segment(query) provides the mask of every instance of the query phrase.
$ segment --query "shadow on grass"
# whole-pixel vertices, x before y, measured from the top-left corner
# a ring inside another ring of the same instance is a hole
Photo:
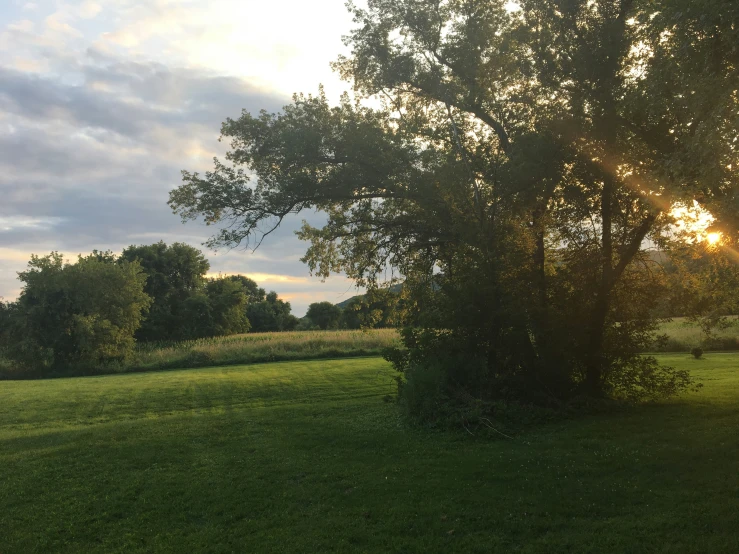
[[[272,400],[258,407],[236,400],[232,405],[110,421],[9,437],[0,442],[3,510],[0,521],[7,533],[4,552],[63,551],[110,552],[251,550],[260,552],[319,551],[487,552],[491,551],[559,552],[576,551],[734,552],[739,524],[737,408],[728,403],[715,405],[693,399],[545,426],[512,441],[486,441],[453,434],[415,431],[398,424],[396,408],[369,394],[350,397],[325,394],[282,403],[269,387],[253,389],[253,397]]]

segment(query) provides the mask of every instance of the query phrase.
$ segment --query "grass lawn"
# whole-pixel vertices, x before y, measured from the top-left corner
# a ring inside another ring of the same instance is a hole
[[[410,429],[399,423],[396,406],[381,399],[393,391],[392,370],[378,358],[283,363],[42,381],[0,382],[0,553],[97,552],[281,552],[500,552],[739,553],[739,353],[715,354],[696,361],[685,355],[660,355],[665,362],[692,369],[705,385],[702,391],[661,405],[542,426],[510,440],[489,440],[462,434]]]

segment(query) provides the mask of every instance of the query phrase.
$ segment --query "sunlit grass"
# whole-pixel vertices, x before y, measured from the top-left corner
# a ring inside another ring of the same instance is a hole
[[[701,361],[684,354],[659,355],[663,362],[692,371],[705,385],[700,392],[656,405],[520,430],[510,440],[409,428],[399,418],[397,406],[382,399],[394,393],[393,370],[379,358],[281,363],[0,384],[0,551],[4,553],[354,552],[455,553],[523,552],[549,554],[578,552],[739,553],[739,441],[739,354],[708,354]]]
[[[383,348],[396,344],[398,339],[397,331],[393,329],[362,330],[313,331],[245,334],[171,343],[139,343],[132,359],[127,361],[123,369],[166,369],[180,367],[201,367],[209,365],[228,365],[238,363],[251,363],[305,359],[380,355]]]

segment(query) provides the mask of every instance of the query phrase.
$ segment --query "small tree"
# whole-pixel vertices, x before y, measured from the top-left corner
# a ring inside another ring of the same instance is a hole
[[[309,306],[306,316],[323,330],[330,329],[334,329],[338,327],[341,320],[342,312],[341,308],[329,302],[325,301],[323,302],[313,303]]]
[[[79,258],[76,263],[65,263],[60,253],[53,252],[45,257],[32,256],[26,271],[19,273],[19,278],[25,285],[17,302],[2,309],[6,315],[2,333],[5,355],[22,369],[39,374],[52,370],[75,368],[91,369],[100,364],[126,357],[134,346],[134,334],[141,324],[143,314],[152,301],[143,291],[146,277],[138,263],[125,261],[119,264],[113,264],[95,254]]]

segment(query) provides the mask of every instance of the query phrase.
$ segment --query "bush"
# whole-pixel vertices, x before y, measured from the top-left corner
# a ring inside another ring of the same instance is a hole
[[[406,415],[412,420],[435,427],[465,426],[469,423],[478,423],[481,417],[491,414],[491,404],[482,400],[482,393],[478,399],[468,392],[474,390],[480,391],[489,371],[485,359],[464,348],[461,343],[444,331],[406,329],[401,332],[405,348],[388,348],[382,353],[386,360],[390,361],[399,372],[398,383],[398,400]]]
[[[617,353],[609,360],[609,371],[605,374],[602,397],[589,397],[590,402],[583,404],[578,384],[563,377],[554,364],[542,365],[542,370],[533,377],[515,367],[521,360],[513,357],[501,360],[500,353],[493,351],[486,356],[477,345],[481,342],[479,336],[437,329],[404,329],[401,333],[403,348],[386,349],[384,356],[400,374],[398,399],[406,414],[412,419],[434,427],[456,424],[468,428],[489,426],[490,420],[515,425],[552,418],[554,414],[569,415],[581,405],[584,411],[593,411],[593,404],[600,406],[670,397],[681,391],[695,387],[689,372],[661,365],[655,358],[638,354],[632,344],[616,333],[608,338],[613,344],[610,351]],[[618,328],[626,334],[631,330]]]
[[[695,359],[700,359],[702,356],[704,352],[702,348],[696,347],[691,350],[691,353]]]

